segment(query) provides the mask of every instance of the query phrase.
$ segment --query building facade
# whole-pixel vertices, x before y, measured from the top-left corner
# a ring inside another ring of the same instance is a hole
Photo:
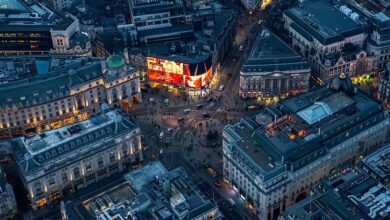
[[[373,65],[371,60],[364,61],[364,65],[362,65],[362,56],[367,54],[361,52],[367,36],[358,22],[359,17],[353,18],[349,15],[343,12],[341,8],[336,8],[331,2],[322,0],[315,0],[313,1],[304,1],[297,7],[286,10],[283,15],[284,25],[285,29],[288,30],[291,44],[294,49],[299,52],[302,56],[306,57],[312,66],[313,75],[320,85],[328,82],[332,79],[340,74],[340,71],[345,73],[352,77],[357,74],[369,72],[373,70]]]
[[[307,196],[309,192],[318,181],[325,176],[335,167],[347,162],[353,162],[360,156],[364,155],[382,145],[388,137],[389,123],[387,112],[382,105],[354,88],[351,81],[344,74],[333,80],[329,87],[324,87],[294,97],[276,105],[267,107],[265,111],[252,118],[245,118],[236,124],[225,126],[223,133],[223,167],[224,177],[231,187],[248,203],[254,207],[254,213],[261,219],[272,219],[277,217],[289,206]]]
[[[149,81],[153,87],[167,87],[171,91],[182,91],[190,95],[198,95],[207,94],[216,81],[220,64],[224,59],[233,41],[236,31],[236,16],[233,11],[225,11],[215,12],[210,9],[206,9],[192,15],[192,25],[188,25],[188,30],[193,37],[189,39],[181,34],[179,39],[169,41],[160,35],[170,34],[178,28],[176,26],[165,28],[164,32],[160,32],[155,29],[147,31],[152,33],[149,37],[153,36],[160,42],[148,43],[147,46],[148,51],[147,64],[147,69]]]
[[[297,53],[273,33],[266,29],[261,29],[259,35],[247,59],[240,72],[240,88],[239,92],[242,97],[257,98],[265,102],[268,101],[277,101],[280,99],[292,94],[297,94],[309,90],[309,81],[311,73],[311,69],[309,63],[306,61]]]
[[[387,107],[390,101],[390,63],[387,63],[385,67],[385,70],[383,74],[379,77],[378,94],[378,99],[382,100],[386,105]]]
[[[140,130],[137,124],[126,116],[115,111],[111,111],[99,115],[89,120],[27,137],[16,138],[1,144],[11,147],[17,164],[19,173],[31,204],[34,209],[49,203],[71,193],[92,183],[96,182],[117,172],[121,172],[127,163],[135,163],[143,160],[143,157],[140,134]]]
[[[0,219],[11,219],[16,215],[18,211],[16,201],[15,195],[13,189],[13,188],[6,180],[5,175],[1,167],[0,168]]]
[[[85,33],[80,32],[79,23],[78,19],[69,14],[63,15],[51,10],[42,3],[34,1],[25,2],[19,0],[15,0],[14,5],[10,2],[4,4],[11,4],[5,6],[5,9],[1,9],[0,13],[4,15],[2,19],[5,22],[0,25],[0,55],[31,54],[61,54],[87,56],[92,55],[92,50],[89,38]],[[11,7],[14,10],[6,10]]]
[[[385,63],[390,60],[390,36],[389,32],[390,28],[390,19],[388,14],[384,7],[378,4],[368,4],[364,1],[359,1],[345,0],[344,2],[349,10],[354,11],[354,13],[359,15],[359,17],[364,18],[363,26],[369,26],[365,28],[369,31],[366,41],[366,50],[368,55],[374,59],[373,67],[376,72],[382,72],[385,68]],[[384,2],[382,0],[382,5]]]
[[[126,110],[135,102],[141,102],[139,75],[138,70],[126,64],[125,59],[117,54],[102,61],[96,58],[64,57],[15,57],[5,58],[0,61],[3,65],[5,74],[2,80],[0,103],[0,129],[2,138],[43,130],[47,130],[71,124],[75,121],[82,121],[99,111],[102,104],[106,103],[111,106],[119,106]]]

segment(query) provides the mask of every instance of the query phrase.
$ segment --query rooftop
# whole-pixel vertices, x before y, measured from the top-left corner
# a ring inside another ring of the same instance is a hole
[[[163,219],[170,218],[177,213],[184,214],[186,219],[194,219],[198,217],[212,212],[218,215],[218,207],[209,200],[204,197],[194,185],[188,180],[186,171],[181,167],[169,171],[158,161],[153,161],[146,164],[140,168],[124,175],[124,177],[127,182],[115,187],[107,192],[96,197],[89,199],[85,202],[84,208],[88,211],[90,216],[102,216],[103,212],[112,215],[114,210],[119,209],[124,211],[119,212],[121,216],[130,216],[135,219]],[[89,216],[83,215],[87,220]],[[98,214],[94,214],[94,208]]]
[[[234,19],[234,15],[233,11],[227,10],[215,12],[207,10],[200,10],[195,12],[193,16],[200,19],[202,21],[204,16],[208,16],[209,22],[203,22],[202,30],[197,30],[191,25],[186,24],[169,27],[140,31],[140,37],[152,36],[153,35],[158,38],[165,34],[170,35],[181,33],[178,40],[171,40],[164,43],[160,42],[152,43],[148,42],[147,47],[149,52],[149,56],[158,58],[171,60],[191,64],[197,64],[203,62],[208,66],[212,64],[208,61],[214,48],[214,44],[218,44],[226,29],[230,26]]]
[[[329,150],[347,139],[352,137],[386,119],[386,115],[382,105],[358,90],[352,94],[348,94],[341,90],[334,90],[333,88],[323,87],[294,97],[267,108],[257,115],[243,118],[238,124],[225,126],[224,133],[233,140],[230,147],[234,157],[247,165],[251,171],[266,179],[286,170],[293,172],[305,166],[311,162],[327,154]]]
[[[67,17],[52,10],[47,6],[43,4],[33,0],[29,1],[15,0],[0,0],[0,18],[3,20],[0,23],[0,31],[16,31],[21,30],[36,31],[50,31],[50,29],[58,30],[67,28],[72,22],[73,24],[73,19]]]
[[[9,56],[0,59],[0,107],[17,107],[22,108],[27,106],[36,105],[69,96],[71,89],[77,87],[93,80],[102,79],[109,81],[119,75],[135,72],[135,68],[128,66],[122,71],[117,71],[117,74],[105,74],[104,70],[101,65],[101,59],[90,57],[46,56]]]
[[[271,72],[277,70],[285,71],[299,69],[310,69],[308,62],[303,60],[304,59],[282,40],[273,33],[267,29],[263,28],[259,32],[258,36],[254,45],[251,50],[247,60],[243,67],[242,71],[245,73],[256,72]]]
[[[119,113],[115,111],[111,111],[100,115],[94,118],[68,126],[27,137],[23,137],[12,140],[9,142],[4,142],[1,144],[11,145],[20,170],[28,181],[37,178],[47,172],[58,169],[83,157],[86,157],[101,150],[112,146],[115,137],[122,135],[126,132],[137,131],[139,126],[133,121],[125,118]]]
[[[325,0],[311,0],[309,1],[304,1],[298,6],[285,11],[285,15],[292,19],[297,26],[296,31],[300,32],[304,31],[303,36],[308,35],[313,37],[324,45],[326,45],[343,40],[346,37],[353,36],[364,32],[358,24],[348,16],[332,5],[331,1]],[[292,28],[296,28],[293,25]]]
[[[329,220],[336,218],[343,219],[385,219],[390,212],[389,206],[390,202],[389,197],[390,191],[373,179],[367,174],[356,168],[350,167],[346,167],[335,171],[331,175],[322,180],[315,194],[287,209],[284,215],[287,220],[298,219],[306,220],[319,218]]]
[[[168,172],[166,168],[158,161],[158,162],[153,163],[149,163],[145,165],[140,169],[138,169],[125,175],[124,177],[132,186],[134,188],[138,191],[142,191],[143,188],[147,185],[157,176],[162,176]]]
[[[130,9],[132,12],[132,16],[140,16],[148,14],[153,14],[166,12],[170,12],[170,16],[174,16],[179,14],[183,14],[184,16],[184,8],[183,1],[179,0],[127,0],[129,1]]]
[[[387,184],[390,180],[390,145],[386,145],[380,149],[364,158],[361,162],[362,163],[367,167],[369,168],[369,171],[374,173],[374,176],[377,176],[379,181],[382,181],[383,184]]]

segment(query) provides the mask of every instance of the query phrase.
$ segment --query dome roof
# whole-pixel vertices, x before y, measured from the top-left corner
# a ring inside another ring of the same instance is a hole
[[[332,90],[337,91],[342,91],[349,95],[354,94],[354,87],[350,78],[348,77],[343,73],[341,73],[340,76],[337,77],[333,79],[329,86]]]
[[[107,68],[110,69],[114,70],[122,68],[125,64],[125,60],[122,56],[118,55],[110,55],[106,60]]]

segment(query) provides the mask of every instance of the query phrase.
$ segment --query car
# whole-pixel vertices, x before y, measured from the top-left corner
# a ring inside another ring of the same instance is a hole
[[[228,78],[232,77],[232,73],[230,71],[227,75]]]
[[[163,139],[164,135],[164,134],[163,130],[159,135],[159,138],[162,139]]]
[[[231,198],[228,199],[228,200],[230,204],[230,205],[234,206],[235,205],[235,201]]]
[[[187,108],[189,109],[184,109],[184,113],[186,114],[190,113],[191,109]]]
[[[236,58],[233,58],[232,61],[235,62],[236,60]]]
[[[203,104],[200,104],[196,105],[197,109],[201,109],[204,105]]]
[[[206,112],[202,114],[202,117],[205,118],[210,118],[211,117],[209,113]]]
[[[224,85],[220,85],[218,90],[221,91],[223,91],[224,87]]]
[[[207,170],[207,171],[213,178],[217,177],[217,173],[212,167],[208,167]]]
[[[168,133],[173,132],[173,128],[168,128],[167,131],[170,132]]]
[[[243,49],[243,45],[240,45],[238,49],[240,51],[244,50]]]
[[[215,100],[211,97],[210,96],[207,100],[207,102],[211,102]]]

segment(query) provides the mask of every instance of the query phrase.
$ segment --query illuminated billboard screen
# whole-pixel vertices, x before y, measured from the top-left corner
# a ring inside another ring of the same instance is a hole
[[[209,84],[212,78],[212,74],[211,55],[206,60],[199,63],[191,64],[168,60],[152,57],[147,58],[148,73],[149,79],[152,82],[162,83],[165,84],[190,87],[191,88],[200,88],[205,86]]]

